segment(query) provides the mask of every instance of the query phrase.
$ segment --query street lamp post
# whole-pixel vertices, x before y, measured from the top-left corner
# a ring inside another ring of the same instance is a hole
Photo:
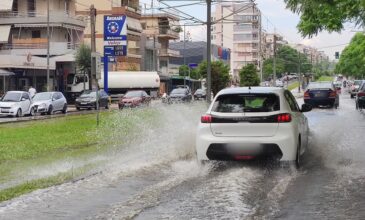
[[[50,0],[47,0],[47,91],[50,91]]]

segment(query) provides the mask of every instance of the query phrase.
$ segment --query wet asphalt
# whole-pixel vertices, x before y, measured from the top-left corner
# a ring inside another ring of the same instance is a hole
[[[310,126],[310,139],[309,148],[303,159],[303,166],[298,170],[292,166],[265,161],[252,163],[214,162],[203,165],[198,164],[194,156],[194,137],[196,122],[205,107],[197,105],[191,106],[171,106],[161,109],[167,118],[159,130],[147,126],[145,141],[141,140],[131,144],[130,148],[115,154],[104,167],[100,168],[100,173],[81,180],[37,191],[0,204],[0,219],[211,219],[365,219],[365,114],[355,110],[354,100],[345,93],[341,96],[340,109],[315,109],[307,114]],[[176,109],[185,114],[176,116]]]

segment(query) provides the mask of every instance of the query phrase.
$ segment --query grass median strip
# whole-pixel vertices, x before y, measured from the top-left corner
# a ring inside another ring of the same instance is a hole
[[[294,89],[299,87],[299,82],[295,82],[291,84],[290,84],[287,89],[290,91],[292,91]]]
[[[326,82],[327,81],[332,82],[333,81],[333,77],[331,76],[322,76],[316,81],[322,82]]]
[[[98,161],[91,160],[114,146],[118,147],[126,141],[126,137],[133,136],[139,128],[137,125],[144,122],[153,123],[156,119],[157,111],[152,109],[137,109],[132,111],[114,112],[105,112],[101,114],[102,121],[101,125],[97,128],[95,115],[84,115],[70,116],[52,119],[0,125],[0,201],[4,201],[35,190],[63,183],[72,179],[78,175],[90,171]],[[68,165],[66,167],[56,168],[52,165],[60,163]],[[46,170],[46,174],[38,173],[41,166],[41,170]],[[75,169],[80,169],[80,172],[75,174]],[[70,166],[72,166],[72,175],[67,171],[71,170]]]

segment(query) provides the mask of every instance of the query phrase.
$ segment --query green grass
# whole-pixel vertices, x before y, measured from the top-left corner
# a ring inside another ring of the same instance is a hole
[[[85,172],[92,168],[96,164],[83,164],[84,168],[77,173],[72,170],[72,176],[68,171],[64,173],[54,173],[50,176],[25,182],[20,182],[27,173],[28,168],[37,167],[44,167],[55,162],[67,160],[68,161],[85,161],[110,149],[121,145],[129,139],[138,138],[139,134],[137,125],[145,123],[150,124],[158,122],[157,111],[152,109],[141,109],[141,110],[117,112],[112,113],[106,112],[101,114],[102,123],[98,128],[96,125],[96,115],[86,115],[70,116],[46,120],[6,124],[0,125],[0,184],[6,184],[10,182],[16,182],[16,184],[0,191],[0,201],[4,201],[35,190],[62,183],[70,180],[76,176]]]
[[[290,84],[287,89],[290,91],[292,91],[294,89],[299,87],[299,82],[295,82],[291,84]]]
[[[333,81],[333,77],[331,76],[322,76],[316,81],[323,82],[329,81],[332,82]]]

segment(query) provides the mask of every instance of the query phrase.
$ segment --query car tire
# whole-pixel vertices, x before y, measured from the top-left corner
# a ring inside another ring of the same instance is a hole
[[[301,163],[301,157],[300,153],[301,147],[300,140],[299,138],[298,143],[296,157],[295,162],[295,166],[298,170],[300,168],[302,164]]]
[[[48,110],[47,114],[50,115],[54,114],[53,113],[53,107],[51,104],[48,109]]]
[[[36,114],[35,109],[33,106],[30,111],[30,116],[35,116]]]
[[[76,107],[76,108],[79,112],[81,109],[80,107]]]
[[[62,110],[62,113],[65,114],[67,113],[67,104],[65,104]]]
[[[108,102],[105,107],[105,109],[109,109],[110,107]]]
[[[21,117],[22,117],[22,110],[19,108],[17,111],[16,115],[14,116],[18,118]]]
[[[355,96],[351,94],[350,96],[352,100],[354,97]]]

